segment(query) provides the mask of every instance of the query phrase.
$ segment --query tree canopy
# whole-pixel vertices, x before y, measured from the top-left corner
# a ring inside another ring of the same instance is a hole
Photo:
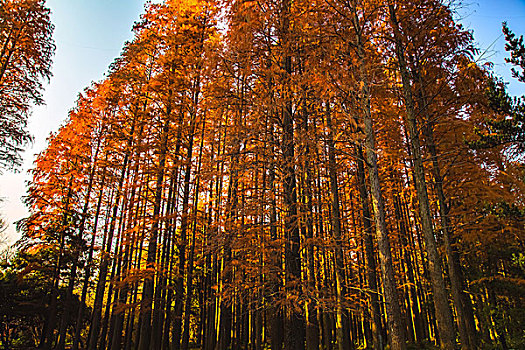
[[[0,283],[16,291],[16,302],[32,304],[37,297],[44,300],[33,315],[15,315],[9,305],[0,305],[10,315],[1,319],[2,345],[48,349],[387,349],[467,349],[524,347],[524,168],[518,157],[510,157],[503,144],[486,142],[486,128],[507,117],[513,100],[493,99],[498,86],[488,67],[476,64],[472,34],[456,22],[450,3],[437,0],[276,0],[262,1],[168,0],[159,4],[149,3],[133,29],[134,36],[111,66],[107,78],[84,89],[63,125],[35,161],[26,201],[31,214],[18,224],[23,233],[15,260],[7,261]]]

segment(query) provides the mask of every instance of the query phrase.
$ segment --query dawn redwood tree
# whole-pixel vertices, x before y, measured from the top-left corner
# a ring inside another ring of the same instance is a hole
[[[84,191],[88,174],[87,167],[91,158],[91,131],[94,125],[83,116],[72,111],[70,115],[70,122],[62,127],[57,134],[50,139],[50,144],[46,151],[40,154],[36,162],[36,167],[32,170],[33,180],[29,190],[34,194],[28,197],[27,202],[31,211],[31,216],[21,222],[21,227],[33,240],[32,244],[42,244],[43,242],[57,250],[56,261],[53,276],[54,285],[51,291],[48,312],[40,346],[44,348],[50,348],[54,340],[54,332],[57,320],[57,301],[63,270],[69,268],[74,272],[78,267],[78,257],[83,247],[83,238],[78,236],[77,226],[83,211],[81,203],[86,200]],[[70,279],[69,295],[71,294],[75,276]],[[66,182],[60,180],[61,176],[68,177]],[[63,159],[59,162],[54,162],[49,159]],[[71,297],[66,297],[66,302],[71,301]],[[67,322],[60,328],[65,329]],[[61,301],[63,305],[67,304]]]
[[[405,55],[405,43],[403,39],[398,18],[401,7],[395,7],[394,2],[388,2],[388,8],[393,35],[394,47],[402,83],[403,96],[406,110],[406,121],[414,170],[413,176],[417,193],[422,229],[424,236],[432,284],[433,296],[441,346],[446,349],[453,349],[455,345],[455,334],[452,317],[448,301],[448,297],[444,282],[441,259],[438,253],[429,203],[425,173],[422,160],[419,128],[417,124],[417,114],[407,62]]]
[[[469,101],[470,97],[481,92],[474,90],[467,94],[459,94],[459,88],[469,72],[468,63],[476,52],[472,45],[472,35],[453,21],[451,10],[433,2],[429,2],[426,11],[418,12],[418,15],[404,21],[405,33],[412,43],[418,43],[407,53],[409,69],[412,80],[415,101],[417,108],[418,119],[422,126],[422,144],[432,161],[430,171],[433,179],[432,184],[438,207],[434,209],[440,218],[435,223],[436,230],[440,230],[442,234],[451,285],[451,291],[457,316],[457,323],[462,348],[477,348],[478,342],[470,297],[465,293],[466,285],[456,246],[455,228],[451,226],[448,214],[450,208],[443,186],[445,176],[440,164],[445,156],[440,144],[446,142],[436,132],[456,117]],[[440,37],[431,45],[424,45],[435,37]]]
[[[381,2],[375,2],[353,1],[349,3],[327,1],[337,20],[333,25],[334,31],[344,30],[346,35],[342,36],[340,57],[344,57],[346,70],[335,70],[333,76],[337,78],[331,81],[342,93],[341,105],[352,114],[352,119],[358,121],[362,140],[363,155],[357,155],[366,161],[370,185],[371,204],[374,215],[377,242],[387,313],[387,322],[390,338],[391,348],[396,349],[405,349],[405,339],[404,322],[402,317],[393,266],[390,237],[385,219],[385,201],[379,171],[375,129],[371,102],[375,95],[371,87],[374,82],[373,77],[379,74],[373,71],[381,65],[380,59],[372,43],[374,30],[381,16]],[[361,178],[360,191],[365,213],[368,200],[368,194],[362,190],[363,183]],[[381,336],[376,333],[374,346],[381,346]],[[367,259],[375,259],[368,242]],[[376,265],[369,260],[368,269]],[[350,84],[350,78],[356,79],[354,85]],[[339,30],[339,24],[343,22],[344,26]],[[369,283],[373,283],[373,277],[369,277]],[[374,322],[380,322],[377,314]],[[380,326],[376,325],[375,329],[378,333]],[[371,235],[367,229],[366,235]]]

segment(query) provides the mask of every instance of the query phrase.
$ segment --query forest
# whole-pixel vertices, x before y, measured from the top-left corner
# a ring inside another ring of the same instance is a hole
[[[169,0],[148,4],[133,28],[134,39],[126,43],[103,79],[87,87],[34,162],[25,200],[30,215],[16,223],[22,237],[0,261],[0,342],[2,349],[153,349],[255,349],[397,350],[420,349],[525,349],[525,98],[509,96],[505,82],[494,74],[490,63],[480,63],[472,34],[458,22],[455,0]],[[31,106],[42,104],[42,84],[51,77],[53,23],[44,0],[0,0],[0,166],[6,169],[21,163],[19,152],[32,138],[25,129]],[[503,32],[514,79],[525,84],[525,43],[504,22]]]

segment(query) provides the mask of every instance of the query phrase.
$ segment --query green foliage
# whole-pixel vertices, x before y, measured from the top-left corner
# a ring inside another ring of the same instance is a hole
[[[517,253],[512,255],[512,261],[515,265],[519,267],[525,272],[525,254],[521,252],[519,252]]]
[[[505,47],[506,51],[510,52],[511,56],[510,58],[506,58],[505,61],[514,65],[518,67],[518,69],[514,68],[511,69],[513,76],[521,82],[525,82],[525,46],[523,40],[523,34],[518,37],[509,29],[506,22],[503,22],[502,26],[502,30],[504,34],[505,38],[507,42]],[[519,71],[521,68],[521,72]]]
[[[3,262],[0,271],[0,314],[4,316],[0,319],[2,331],[2,343],[5,348],[8,348],[9,344],[14,347],[27,347],[34,346],[38,338],[39,330],[43,323],[46,308],[45,301],[51,289],[51,282],[45,270],[35,269],[34,260],[40,258],[45,258],[44,254],[39,254],[34,256],[19,251],[12,261]]]
[[[519,158],[525,150],[525,100],[522,98],[512,97],[508,94],[506,86],[503,82],[494,77],[490,77],[486,91],[486,95],[488,102],[488,107],[494,114],[487,118],[484,127],[475,129],[480,139],[474,141],[469,144],[473,149],[479,149],[503,146],[509,152],[511,156]]]
[[[53,277],[57,252],[53,249],[40,246],[31,248],[26,251],[20,249],[12,259],[4,261],[0,264],[0,316],[0,325],[1,343],[4,348],[33,348],[38,344],[44,322],[47,316],[50,298],[53,288]],[[58,313],[63,313],[63,303],[67,292],[65,284],[59,288]],[[79,301],[77,296],[68,308],[68,312],[76,315],[79,305]]]
[[[510,151],[511,156],[519,158],[525,150],[525,101],[524,97],[511,97],[508,92],[505,83],[492,75],[487,83],[486,96],[489,108],[494,114],[487,118],[485,127],[476,129],[479,139],[470,143],[471,147],[476,149],[489,148],[499,146],[504,146],[507,151]],[[525,82],[525,47],[523,43],[523,36],[517,38],[513,32],[509,29],[506,23],[503,23],[503,32],[507,42],[505,49],[509,52],[511,57],[504,60],[519,68],[511,68],[512,75],[521,82]]]
[[[522,222],[525,218],[525,208],[520,207],[513,203],[499,202],[499,203],[492,205],[488,208],[489,213],[501,219],[514,220],[520,221]]]

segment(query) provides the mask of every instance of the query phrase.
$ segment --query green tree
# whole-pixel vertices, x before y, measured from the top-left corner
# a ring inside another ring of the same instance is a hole
[[[0,168],[10,168],[20,165],[22,147],[32,140],[27,130],[27,120],[33,105],[40,105],[44,103],[42,96],[42,80],[48,80],[51,76],[51,65],[55,47],[52,35],[54,27],[50,19],[50,11],[45,5],[45,0],[0,0]]]
[[[523,96],[519,97],[511,97],[507,90],[506,84],[500,79],[492,75],[488,81],[486,90],[488,106],[494,113],[494,117],[487,118],[485,127],[477,130],[480,139],[472,143],[471,146],[478,149],[502,146],[507,150],[512,157],[519,157],[525,150],[525,99]],[[517,68],[511,68],[512,76],[520,82],[525,83],[525,48],[522,35],[518,37],[511,31],[504,21],[502,28],[507,43],[505,47],[506,51],[510,53],[510,57],[504,60]]]

